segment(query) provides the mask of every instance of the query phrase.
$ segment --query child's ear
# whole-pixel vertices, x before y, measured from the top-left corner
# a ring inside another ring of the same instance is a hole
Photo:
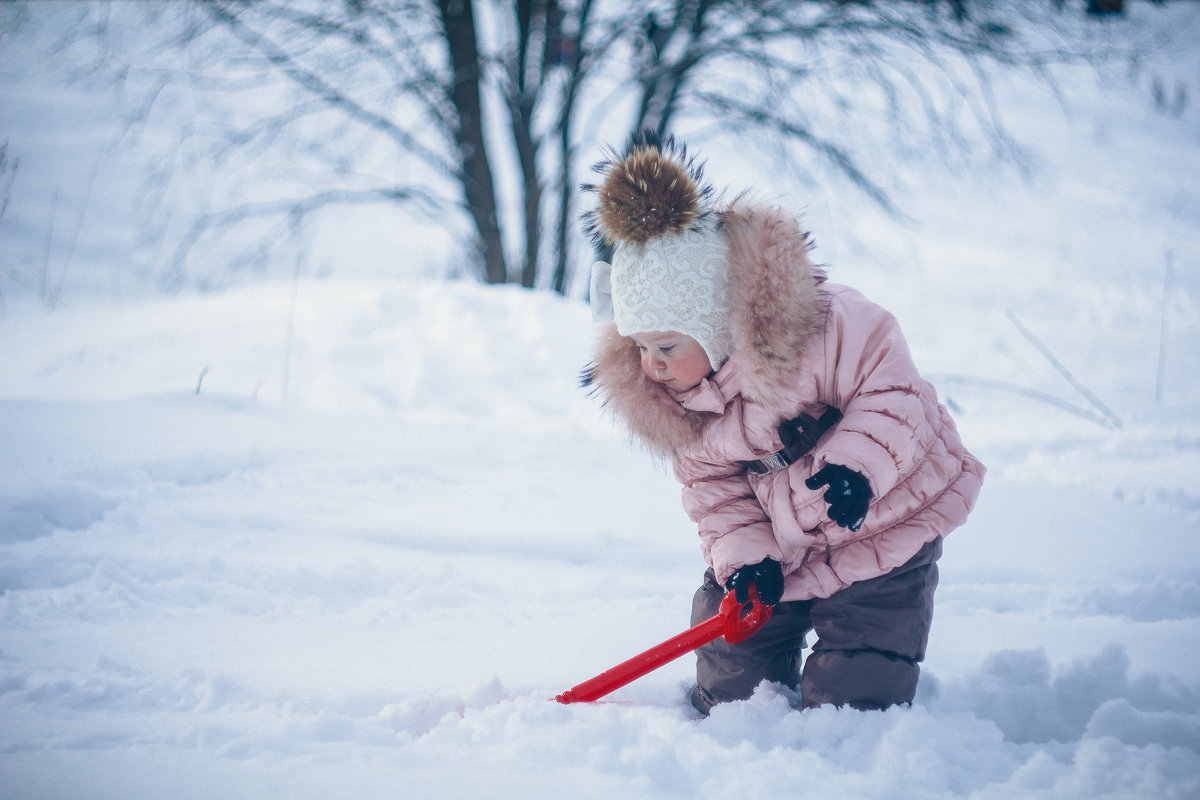
[[[612,320],[614,316],[612,301],[611,272],[612,268],[610,264],[604,261],[596,261],[592,266],[589,300],[593,322],[602,322]]]

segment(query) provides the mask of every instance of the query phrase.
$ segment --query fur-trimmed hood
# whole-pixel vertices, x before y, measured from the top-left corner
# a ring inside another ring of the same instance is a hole
[[[824,270],[810,261],[811,240],[794,215],[783,210],[739,201],[719,213],[721,228],[728,238],[729,320],[731,339],[730,357],[712,379],[724,392],[703,383],[700,391],[714,391],[725,401],[736,395],[770,409],[785,405],[805,351],[805,339],[822,329],[828,303]],[[696,406],[646,377],[641,370],[639,350],[631,338],[621,336],[612,323],[607,323],[598,343],[594,362],[584,373],[584,384],[592,386],[605,405],[651,452],[673,457],[698,440],[720,409],[696,410]]]

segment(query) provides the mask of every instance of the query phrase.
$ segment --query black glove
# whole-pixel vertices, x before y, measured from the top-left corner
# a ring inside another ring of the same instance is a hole
[[[737,602],[744,603],[749,601],[749,588],[752,584],[756,585],[759,597],[764,605],[773,606],[780,601],[784,586],[784,578],[780,562],[768,558],[757,564],[744,566],[734,572],[727,582],[725,588],[734,591]]]
[[[843,527],[855,532],[860,528],[864,521],[872,494],[867,480],[859,473],[846,467],[834,464],[828,464],[804,482],[811,491],[827,484],[830,488],[824,493],[824,500],[830,504],[828,513],[831,520]]]

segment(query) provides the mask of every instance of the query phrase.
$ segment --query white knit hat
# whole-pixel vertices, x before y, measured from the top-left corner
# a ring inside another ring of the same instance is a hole
[[[627,336],[658,331],[676,331],[692,337],[703,347],[714,370],[728,359],[731,339],[728,325],[727,238],[707,204],[713,190],[702,182],[702,170],[671,137],[661,145],[653,135],[643,134],[635,138],[626,156],[613,158],[595,167],[606,179],[601,186],[585,186],[601,195],[599,207],[583,216],[596,243],[615,247],[611,268],[602,261],[593,267],[592,294],[594,317],[608,317],[606,295],[611,295],[611,315],[620,334]]]
[[[728,247],[724,234],[720,230],[710,227],[652,239],[643,244],[627,244],[618,248],[613,259],[612,280],[613,317],[620,334],[627,336],[658,331],[676,331],[692,337],[703,347],[713,368],[719,368],[729,356],[728,293],[726,270]]]

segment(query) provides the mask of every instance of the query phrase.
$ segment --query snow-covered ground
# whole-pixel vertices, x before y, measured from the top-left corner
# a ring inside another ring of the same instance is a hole
[[[920,363],[953,409],[967,443],[991,469],[974,517],[947,541],[931,648],[916,706],[879,713],[793,709],[794,696],[772,685],[701,720],[686,703],[692,659],[680,659],[595,704],[560,706],[549,697],[684,629],[703,562],[668,469],[637,451],[574,382],[591,346],[590,314],[581,302],[521,290],[415,278],[266,281],[206,294],[114,298],[101,292],[65,293],[52,313],[32,294],[7,295],[0,346],[0,791],[5,798],[514,798],[547,797],[1147,798],[1200,796],[1200,165],[1200,46],[1171,57],[1193,98],[1181,116],[1158,112],[1149,101],[1150,73],[1101,88],[1090,71],[1069,72],[1069,113],[1042,90],[1014,79],[997,90],[1011,126],[1041,163],[1031,184],[999,169],[939,173],[899,194],[916,227],[884,218],[835,185],[805,204],[833,278],[859,286],[899,315]]]

